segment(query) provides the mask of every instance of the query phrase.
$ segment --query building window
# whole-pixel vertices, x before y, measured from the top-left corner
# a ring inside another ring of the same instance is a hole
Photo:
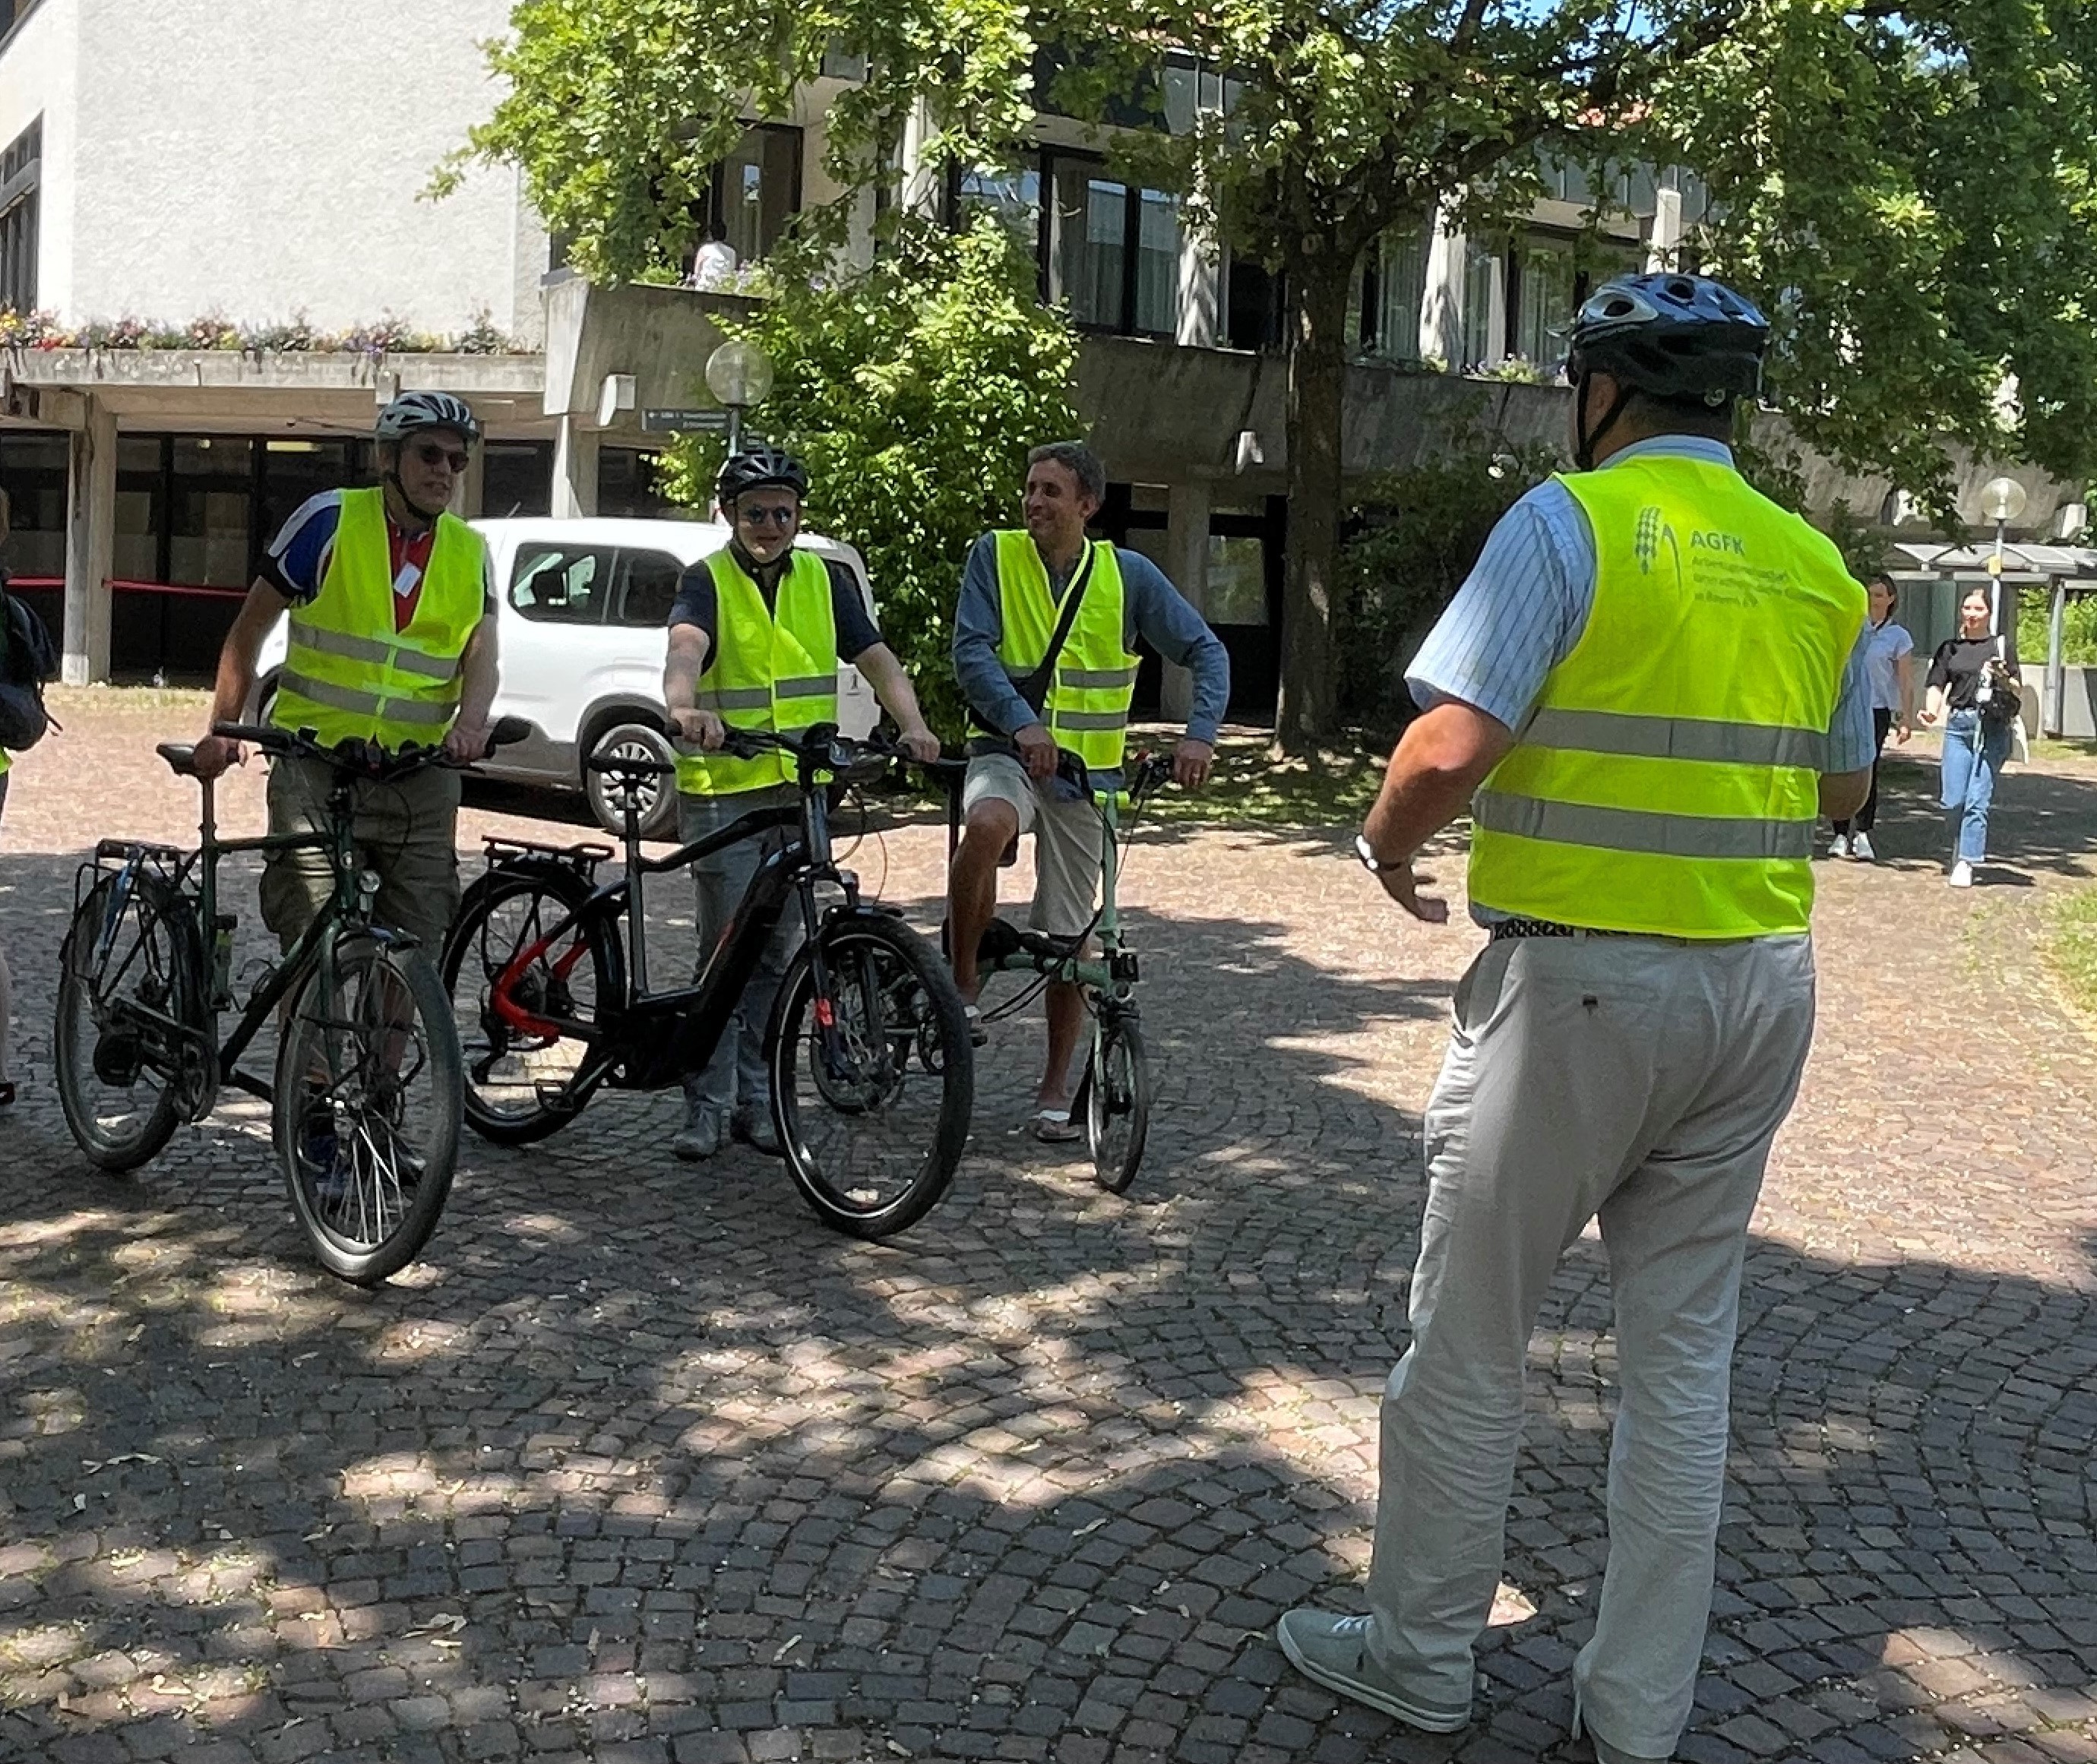
[[[1565,331],[1575,310],[1579,278],[1574,246],[1569,240],[1530,239],[1511,254],[1509,262],[1512,285],[1510,302],[1514,320],[1511,352],[1539,367],[1554,368],[1565,358]]]
[[[1041,247],[1041,175],[1038,163],[1029,160],[1007,169],[981,165],[957,169],[950,192],[950,212],[957,227],[964,227],[978,214],[989,214],[999,222],[1027,257],[1038,259]]]
[[[1360,300],[1360,344],[1364,351],[1386,359],[1411,361],[1420,357],[1420,320],[1425,283],[1426,244],[1417,227],[1385,234],[1364,265]]]
[[[1474,369],[1496,365],[1506,352],[1500,317],[1499,281],[1504,266],[1501,251],[1474,239],[1467,242],[1464,284],[1461,366]]]
[[[1170,337],[1176,332],[1180,234],[1177,199],[1167,192],[1139,188],[1110,177],[1097,161],[1058,155],[1050,160],[1053,198],[1048,260],[1048,297],[1068,302],[1074,322],[1084,328]]]
[[[36,310],[38,283],[39,190],[41,165],[41,118],[31,124],[0,155],[0,308],[24,313]]]
[[[487,518],[549,515],[554,446],[550,442],[484,442],[482,513]]]
[[[766,125],[751,129],[732,151],[715,167],[708,221],[718,221],[740,265],[761,260],[777,244],[801,205],[802,130],[790,126]]]
[[[1285,335],[1287,289],[1285,272],[1271,271],[1256,260],[1229,252],[1224,280],[1222,335],[1229,348],[1254,352],[1276,350],[1282,346]]]

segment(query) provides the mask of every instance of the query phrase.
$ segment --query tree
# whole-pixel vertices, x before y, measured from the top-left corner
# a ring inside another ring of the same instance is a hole
[[[1939,434],[2077,475],[2097,446],[2097,195],[2092,0],[844,0],[806,15],[768,0],[729,15],[723,0],[527,0],[496,63],[515,86],[475,147],[523,162],[535,199],[599,272],[628,274],[678,231],[698,173],[751,116],[777,109],[834,37],[873,56],[873,81],[830,113],[831,174],[856,190],[880,179],[908,124],[936,157],[996,157],[1030,134],[1036,44],[1071,45],[1048,97],[1103,128],[1143,96],[1160,117],[1158,66],[1169,49],[1228,74],[1232,101],[1178,128],[1123,128],[1101,138],[1145,180],[1186,193],[1191,218],[1288,275],[1289,525],[1278,735],[1286,746],[1315,745],[1334,721],[1332,654],[1350,295],[1364,254],[1392,225],[1427,227],[1439,212],[1486,228],[1527,211],[1548,156],[1609,172],[1631,160],[1689,164],[1709,181],[1715,208],[1692,252],[1766,304],[1779,326],[1771,392],[1801,436],[1850,466],[1885,469],[1942,510],[1948,497]],[[816,224],[841,237],[841,208]]]
[[[1060,315],[1037,303],[1032,263],[1019,258],[1004,234],[987,218],[957,236],[924,224],[901,223],[870,269],[823,274],[804,247],[769,267],[770,295],[746,323],[728,327],[765,348],[777,369],[773,391],[753,419],[768,439],[795,451],[810,469],[809,525],[858,547],[869,565],[885,636],[910,670],[929,717],[943,738],[960,738],[965,711],[954,682],[948,651],[962,558],[984,529],[1012,523],[1020,506],[1028,444],[1042,436],[1074,434],[1080,426],[1070,399],[1077,339]],[[690,441],[673,450],[672,491],[703,506],[721,457],[721,443]]]

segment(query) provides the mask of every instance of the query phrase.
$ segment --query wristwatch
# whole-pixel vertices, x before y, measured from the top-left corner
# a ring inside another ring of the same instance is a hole
[[[1355,843],[1355,855],[1364,868],[1372,874],[1381,874],[1390,867],[1379,860],[1364,834],[1358,833]]]

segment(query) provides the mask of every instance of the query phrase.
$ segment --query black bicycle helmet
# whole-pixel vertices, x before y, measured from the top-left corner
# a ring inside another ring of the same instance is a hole
[[[1576,384],[1593,371],[1604,372],[1628,388],[1661,398],[1698,400],[1715,409],[1739,396],[1753,396],[1760,391],[1762,364],[1771,335],[1768,322],[1752,303],[1714,279],[1683,274],[1652,274],[1616,278],[1597,289],[1579,309],[1569,336],[1568,374]]]
[[[748,491],[770,486],[783,486],[794,491],[797,497],[806,497],[808,486],[808,473],[799,461],[780,449],[760,443],[730,456],[719,471],[715,486],[716,498],[724,508],[732,507],[737,498]]]

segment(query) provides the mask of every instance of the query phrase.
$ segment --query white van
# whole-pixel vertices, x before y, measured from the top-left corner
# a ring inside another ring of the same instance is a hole
[[[477,768],[504,779],[584,791],[595,818],[611,832],[623,832],[623,817],[609,800],[600,777],[583,769],[582,757],[606,746],[672,760],[660,684],[666,653],[668,618],[681,576],[689,567],[727,545],[729,529],[715,521],[525,517],[473,521],[490,546],[497,591],[501,668],[494,715],[521,716],[532,726],[531,739],[501,748]],[[846,734],[862,738],[873,729],[879,705],[858,671],[847,663],[839,668],[838,724]],[[871,615],[875,611],[863,561],[851,546],[803,534],[797,545],[848,567]],[[260,656],[258,705],[267,703],[286,655],[286,627],[278,625]],[[652,837],[669,837],[675,830],[675,792],[664,788],[644,803],[642,831]]]

